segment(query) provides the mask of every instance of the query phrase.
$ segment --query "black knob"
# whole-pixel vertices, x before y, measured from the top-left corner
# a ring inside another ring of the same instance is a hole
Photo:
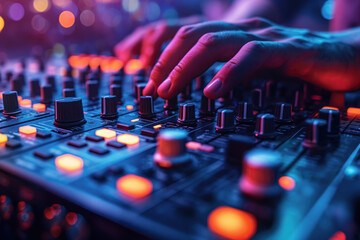
[[[114,84],[110,86],[110,95],[116,96],[118,104],[120,101],[121,103],[122,95],[122,86],[117,84]]]
[[[99,93],[99,85],[98,81],[92,80],[90,80],[86,82],[86,90],[87,96],[89,100],[94,100],[98,99]]]
[[[74,79],[71,77],[66,77],[63,81],[63,89],[67,88],[72,89],[74,88],[75,84]]]
[[[235,127],[234,122],[234,111],[230,109],[219,109],[217,113],[217,121],[216,126],[215,128],[217,132],[230,132],[234,131]]]
[[[274,116],[271,114],[259,114],[257,117],[256,125],[255,136],[261,138],[274,138],[275,136],[275,127]]]
[[[68,97],[70,98],[66,98],[60,99],[55,101],[55,118],[54,125],[57,127],[61,127],[65,128],[82,125],[86,123],[86,121],[84,117],[83,107],[81,98],[72,98]]]
[[[145,81],[145,77],[144,76],[140,76],[134,75],[133,78],[133,91],[134,91],[133,93],[136,98],[137,92],[137,84],[142,83],[146,82]]]
[[[332,136],[336,136],[339,134],[340,120],[340,111],[332,109],[321,109],[319,113],[319,118],[324,120],[327,121],[327,131],[328,135]]]
[[[321,119],[307,119],[305,123],[306,125],[306,134],[305,138],[303,142],[303,146],[307,148],[322,147],[326,146],[327,142],[327,123],[325,120]]]
[[[13,73],[11,71],[7,71],[9,72],[6,72],[6,76],[5,77],[8,82],[10,82],[13,77]]]
[[[101,114],[100,116],[105,119],[112,119],[117,117],[118,116],[117,107],[117,98],[116,96],[108,95],[109,96],[105,96],[101,97]]]
[[[47,103],[51,103],[53,99],[53,87],[51,85],[47,84],[42,86],[41,86],[40,90],[41,98],[41,102],[47,104]]]
[[[204,75],[200,75],[202,76],[198,76],[196,79],[195,84],[195,89],[198,90],[202,90],[205,86],[205,80],[206,76]]]
[[[236,165],[241,168],[242,168],[243,158],[245,152],[251,149],[255,146],[255,140],[257,140],[253,137],[246,136],[240,135],[230,135],[227,143],[226,156],[226,162]]]
[[[283,103],[277,103],[275,107],[275,118],[277,122],[284,123],[288,123],[292,121],[292,106],[291,104]]]
[[[81,71],[80,72],[79,80],[80,84],[85,84],[88,78],[88,75],[90,71],[88,70],[90,69],[86,69]]]
[[[236,120],[239,122],[245,122],[243,123],[253,122],[255,118],[253,112],[253,104],[246,102],[240,102],[237,107],[237,115]]]
[[[56,91],[56,81],[55,76],[47,76],[46,81],[46,83],[50,85],[52,87],[52,91]]]
[[[3,103],[4,107],[3,114],[8,115],[13,115],[17,114],[21,112],[18,101],[18,96],[16,91],[12,91],[8,92],[4,92],[2,96],[3,96]]]
[[[215,100],[207,98],[207,97],[203,95],[201,99],[200,115],[210,117],[215,116],[216,111],[215,110]]]
[[[110,85],[115,84],[119,84],[120,86],[123,82],[123,80],[124,76],[122,75],[118,75],[118,73],[114,73],[116,74],[111,75],[110,80]]]
[[[139,114],[140,116],[145,118],[149,118],[153,117],[154,113],[154,111],[153,98],[150,96],[142,96],[140,97],[139,106]]]
[[[24,86],[26,82],[25,79],[25,74],[22,72],[16,75],[18,76],[14,77],[19,80],[22,84]]]
[[[263,94],[262,90],[257,88],[257,89],[252,90],[252,102],[255,110],[258,110],[262,108],[263,106]]]
[[[23,85],[24,87],[23,81],[19,78],[13,78],[10,80],[11,90],[11,91],[15,91],[19,93],[20,95],[23,91]]]
[[[68,66],[66,70],[66,77],[73,77],[73,68],[70,66]]]
[[[40,95],[40,83],[39,79],[31,79],[30,82],[30,95],[31,97],[35,97]]]
[[[191,83],[189,84],[184,88],[180,94],[180,98],[182,101],[192,99],[192,85]]]
[[[63,89],[63,95],[64,99],[66,97],[76,97],[76,93],[74,88],[67,88]]]
[[[135,98],[136,102],[139,102],[140,101],[140,97],[143,96],[143,90],[146,86],[146,83],[138,83],[136,86],[136,91]]]
[[[176,111],[178,108],[178,99],[176,95],[174,98],[168,99],[165,100],[164,108],[165,110]]]
[[[183,125],[194,125],[196,124],[195,111],[195,105],[192,103],[186,103],[184,104],[180,104],[179,117],[177,121],[179,123]]]

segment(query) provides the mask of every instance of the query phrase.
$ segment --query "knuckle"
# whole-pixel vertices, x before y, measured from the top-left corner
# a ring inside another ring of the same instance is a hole
[[[206,47],[207,47],[211,46],[216,45],[218,38],[217,34],[215,33],[208,33],[204,34],[199,40],[199,43],[205,46]]]
[[[178,31],[176,35],[176,37],[182,39],[186,39],[190,37],[194,29],[192,26],[185,26],[181,27]]]
[[[245,51],[250,54],[254,54],[255,55],[260,54],[264,51],[264,47],[262,42],[258,41],[253,41],[246,43],[243,47],[244,51]]]

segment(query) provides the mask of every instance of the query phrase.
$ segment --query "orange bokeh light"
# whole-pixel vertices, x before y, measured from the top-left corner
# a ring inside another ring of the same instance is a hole
[[[335,235],[333,235],[328,239],[331,240],[346,240],[346,236],[344,232],[340,231],[338,231],[333,234]]]
[[[125,73],[128,74],[134,74],[143,68],[143,64],[141,60],[135,59],[133,59],[129,61],[126,65],[124,69]]]
[[[5,25],[5,23],[4,19],[0,16],[0,33],[2,31]]]
[[[134,135],[128,134],[122,134],[117,137],[117,141],[121,143],[123,143],[127,145],[134,145],[139,143],[139,137]]]
[[[132,111],[134,107],[133,106],[133,105],[128,105],[127,104],[126,109],[130,111],[131,109]]]
[[[102,129],[96,130],[95,135],[98,136],[103,137],[107,139],[109,138],[113,138],[116,137],[116,132],[113,130],[108,129],[104,128]]]
[[[255,217],[251,214],[244,211],[240,210],[230,207],[225,206],[221,206],[212,211],[208,217],[208,228],[215,233],[220,236],[228,239],[235,240],[249,239],[256,233],[257,229],[257,221]]]
[[[153,126],[153,129],[159,129],[163,126],[160,124]]]
[[[139,121],[139,119],[132,119],[131,122],[135,122]]]
[[[322,107],[322,109],[326,109],[335,110],[339,111],[339,108],[330,106],[326,106]]]
[[[0,133],[0,144],[5,144],[7,141],[8,140],[7,135],[3,134]]]
[[[347,109],[347,114],[348,116],[352,116],[359,115],[360,113],[360,108],[350,107]]]
[[[294,189],[296,184],[294,179],[288,176],[283,176],[279,178],[278,182],[280,186],[284,189],[289,191]]]
[[[201,147],[201,143],[192,141],[188,142],[187,141],[186,146],[187,148],[193,150],[197,150]]]
[[[73,26],[75,22],[75,17],[73,13],[69,11],[63,11],[59,16],[59,22],[61,26],[65,28],[69,28]]]
[[[20,106],[25,107],[31,107],[32,101],[29,99],[22,99],[20,102]]]
[[[39,112],[45,112],[46,110],[46,105],[41,103],[36,103],[38,104],[33,104],[33,109]]]
[[[31,135],[36,134],[37,130],[35,127],[29,126],[28,125],[26,126],[19,127],[19,133],[27,135]]]
[[[89,65],[92,70],[97,70],[98,66],[99,67],[102,60],[102,57],[97,56],[93,55],[91,55],[89,61]]]
[[[79,157],[75,156],[71,154],[62,154],[64,155],[58,156],[55,160],[55,164],[58,169],[64,171],[69,172],[73,172],[82,170],[83,166],[83,160]]]
[[[133,174],[129,174],[119,178],[116,183],[117,190],[121,193],[134,198],[142,198],[147,196],[152,192],[153,188],[151,181],[145,178]]]

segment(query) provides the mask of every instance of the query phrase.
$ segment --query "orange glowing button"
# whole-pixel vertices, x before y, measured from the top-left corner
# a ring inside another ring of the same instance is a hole
[[[331,240],[346,240],[346,236],[344,232],[340,231],[338,231],[333,234],[335,235],[333,235],[328,239]]]
[[[63,154],[65,155],[58,156],[55,160],[55,164],[58,169],[61,170],[68,172],[73,172],[82,170],[83,166],[83,160],[79,157],[75,156],[71,154]]]
[[[292,178],[288,176],[284,176],[280,177],[278,181],[280,186],[284,189],[289,191],[294,189],[296,184],[295,185],[295,180]]]
[[[153,126],[153,129],[159,129],[163,126],[160,124]]]
[[[35,103],[37,104],[33,104],[33,109],[39,112],[45,112],[46,110],[46,105],[41,103]]]
[[[2,144],[6,143],[8,139],[7,136],[8,135],[2,134],[0,132],[0,144]]]
[[[214,147],[210,145],[202,144],[200,148],[198,149],[201,151],[206,152],[210,152],[214,151]]]
[[[67,223],[71,226],[75,225],[78,220],[78,218],[77,214],[73,212],[70,212],[66,214],[65,218]]]
[[[96,130],[95,135],[101,137],[103,137],[107,139],[110,138],[114,138],[116,136],[116,132],[113,130],[108,129],[104,128],[102,129]]]
[[[135,198],[142,198],[147,196],[152,192],[153,188],[151,181],[145,178],[133,174],[129,174],[119,178],[117,181],[116,186],[119,192],[128,196]]]
[[[201,143],[192,141],[188,142],[187,141],[186,146],[187,148],[193,150],[197,150],[201,147]]]
[[[256,232],[257,228],[257,221],[255,217],[251,214],[244,211],[240,210],[230,207],[225,206],[221,206],[212,211],[208,217],[208,225],[209,229],[218,235],[227,239],[236,240],[250,239]]]
[[[20,102],[20,106],[25,107],[31,107],[32,101],[29,99],[22,99]]]
[[[69,11],[63,11],[59,16],[59,22],[61,26],[65,28],[69,28],[73,26],[75,22],[75,17],[73,13]]]
[[[132,119],[131,122],[135,122],[139,121],[139,119]]]
[[[18,96],[18,102],[21,102],[22,101],[22,97],[20,96]]]
[[[30,135],[36,134],[37,130],[35,127],[29,126],[28,125],[26,126],[19,127],[19,133],[23,134]]]
[[[128,134],[123,134],[119,136],[118,135],[117,140],[118,142],[123,143],[127,145],[134,145],[139,143],[139,137],[134,135]]]
[[[352,116],[359,115],[360,113],[360,108],[349,107],[347,110],[347,114],[348,116]]]
[[[134,74],[143,68],[143,64],[141,60],[135,59],[133,59],[129,61],[126,65],[124,69],[125,73],[128,74]]]
[[[134,107],[133,106],[133,105],[128,105],[127,104],[126,109],[130,111],[131,109],[132,111]]]
[[[325,106],[323,107],[322,108],[322,109],[326,109],[335,110],[339,111],[339,108],[334,107],[330,106]]]

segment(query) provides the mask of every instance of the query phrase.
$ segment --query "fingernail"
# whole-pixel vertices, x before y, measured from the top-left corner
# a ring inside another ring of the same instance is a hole
[[[143,95],[148,96],[154,96],[155,90],[155,86],[153,81],[151,80],[149,80],[146,86],[143,90]]]
[[[168,92],[170,88],[171,84],[171,80],[172,79],[168,78],[159,86],[158,91],[159,92]]]
[[[210,83],[205,87],[204,91],[208,92],[215,93],[219,90],[220,90],[220,89],[222,85],[222,81],[220,79],[216,79]]]

